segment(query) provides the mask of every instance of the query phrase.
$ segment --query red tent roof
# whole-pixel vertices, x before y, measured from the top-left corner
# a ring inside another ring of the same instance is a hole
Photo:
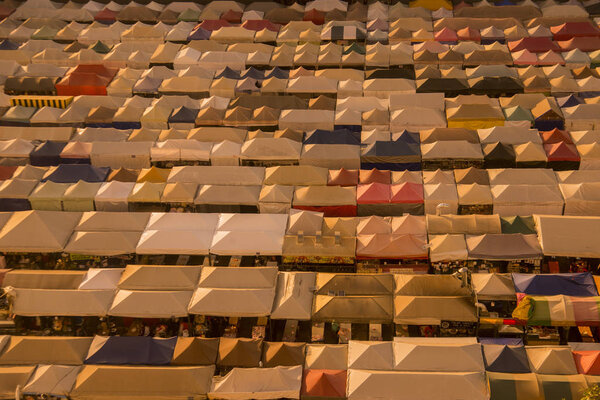
[[[550,28],[550,29],[553,34],[554,40],[559,41],[569,40],[574,37],[589,37],[600,36],[600,30],[590,22],[567,22],[560,25],[554,26]]]
[[[550,38],[544,37],[527,37],[514,41],[509,41],[508,46],[510,51],[513,52],[519,51],[525,49],[531,52],[536,53],[544,53],[550,50],[555,51],[561,51],[560,47],[554,42]]]
[[[317,25],[321,25],[324,24],[325,16],[325,14],[315,9],[312,9],[304,13],[303,21],[310,21]]]
[[[222,27],[228,27],[232,25],[227,21],[222,19],[218,19],[220,20],[205,20],[196,26],[194,29],[201,28],[210,31],[217,30],[221,28]]]
[[[101,22],[114,22],[116,21],[116,17],[118,13],[117,11],[113,11],[107,8],[106,8],[101,11],[97,13],[94,17],[95,20]]]
[[[13,176],[14,173],[17,168],[17,166],[0,166],[0,180],[4,180],[9,179]]]
[[[544,144],[544,148],[546,152],[549,162],[554,161],[580,161],[580,157],[575,146],[575,145],[562,142],[557,143],[549,144]]]
[[[424,203],[423,190],[423,185],[421,184],[410,182],[406,182],[404,183],[391,185],[391,203]]]
[[[301,393],[303,399],[304,397],[331,398],[346,398],[346,381],[347,371],[343,370],[314,370],[304,370]]]
[[[367,184],[376,182],[378,183],[391,184],[391,172],[388,170],[384,170],[372,169],[370,170],[360,170],[359,175],[359,182],[362,184]]]
[[[568,143],[572,144],[573,142],[570,135],[568,131],[562,130],[556,128],[550,131],[544,131],[540,132],[542,139],[545,144],[552,144],[562,142]]]
[[[281,25],[272,23],[271,21],[265,20],[246,20],[241,26],[249,30],[260,31],[266,29],[275,32],[279,32]]]
[[[359,184],[357,188],[357,204],[374,204],[389,203],[391,198],[390,184],[374,183],[368,184]]]
[[[348,170],[343,168],[339,170],[329,170],[328,181],[328,186],[355,186],[358,184],[359,176],[358,170]]]
[[[557,42],[560,47],[563,51],[569,51],[574,49],[578,49],[584,52],[591,52],[596,50],[600,48],[600,37],[575,37],[569,40]]]
[[[87,73],[94,74],[112,79],[118,73],[119,69],[117,68],[109,68],[101,64],[83,64],[75,67],[69,74]]]
[[[238,11],[235,11],[231,9],[221,15],[220,19],[227,21],[231,23],[238,24],[242,21],[241,20],[243,13]]]

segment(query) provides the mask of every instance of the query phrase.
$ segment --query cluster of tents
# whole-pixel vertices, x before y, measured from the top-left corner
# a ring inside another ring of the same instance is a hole
[[[0,184],[0,211],[23,211],[27,210],[54,211],[158,212],[171,211],[238,213],[276,213],[287,214],[301,210],[319,212],[328,217],[431,215],[435,214],[525,216],[534,214],[600,216],[600,173],[596,170],[573,170],[555,171],[539,168],[506,168],[482,169],[471,167],[465,169],[424,171],[396,171],[373,169],[332,169],[307,165],[264,167],[236,166],[179,166],[171,168],[152,167],[137,169],[98,167],[92,165],[61,164],[53,167],[21,166],[0,166],[4,179]],[[96,157],[119,159],[122,153],[108,152]]]
[[[398,338],[392,342],[351,341],[347,344],[335,345],[263,342],[259,339],[218,338],[214,339],[192,338],[107,337],[97,336],[93,338],[0,336],[0,395],[10,397],[18,386],[21,393],[28,395],[68,396],[73,399],[119,397],[133,398],[164,397],[234,399],[257,397],[264,399],[291,398],[318,399],[441,399],[445,398],[496,399],[579,399],[584,388],[598,383],[597,359],[600,351],[596,344],[572,343],[568,346],[525,346],[517,342],[506,344],[483,341],[479,343],[476,338],[453,339],[435,338],[426,339]],[[214,376],[215,367],[228,372]]]
[[[282,214],[137,213],[32,211],[5,212],[1,214],[0,251],[16,255],[25,253],[68,254],[111,257],[129,255],[131,260],[147,255],[180,255],[201,256],[199,265],[207,255],[230,256],[282,256],[293,264],[310,263],[310,257],[321,261],[316,263],[354,264],[356,259],[419,259],[437,261],[475,260],[540,260],[544,257],[600,258],[598,251],[592,243],[600,227],[599,217],[580,217],[537,215],[533,217],[501,217],[497,214],[482,216],[468,215],[377,217],[324,217],[322,213],[306,211],[293,211],[290,215]],[[40,267],[52,269],[69,268],[72,262],[80,268],[76,258],[67,257],[69,265],[62,265],[54,258],[49,258]],[[117,258],[111,263],[119,263]]]

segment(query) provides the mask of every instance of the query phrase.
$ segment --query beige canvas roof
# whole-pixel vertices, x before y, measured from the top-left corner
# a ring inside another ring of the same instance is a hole
[[[313,288],[315,284],[316,274],[312,272],[279,272],[276,290],[276,294],[271,315],[271,319],[284,319],[309,320],[311,316],[311,311],[313,299]]]
[[[575,365],[570,346],[527,346],[526,350],[532,372],[539,374],[566,375],[573,375],[577,374],[577,369]]]
[[[391,370],[394,365],[392,347],[392,342],[372,341],[364,341],[350,340],[348,344],[348,369],[355,369],[382,370]]]
[[[484,371],[484,363],[481,345],[477,343],[466,344],[462,343],[453,344],[440,342],[433,338],[431,340],[416,344],[405,342],[393,342],[394,370],[407,371],[457,372]]]
[[[365,370],[350,370],[348,374],[347,392],[349,400],[369,398],[386,398],[411,399],[421,397],[433,400],[444,399],[448,397],[465,398],[473,400],[483,400],[488,397],[486,383],[484,374],[480,372],[465,372],[459,373],[437,372],[375,371]],[[442,394],[438,389],[441,383],[445,389]]]
[[[594,258],[599,257],[600,252],[598,251],[595,239],[600,232],[600,218],[596,217],[580,217],[535,215],[534,218],[540,244],[544,255],[551,256],[590,257]]]
[[[506,300],[504,299],[514,300],[516,296],[513,282],[510,274],[486,273],[474,273],[471,277],[472,286],[476,294],[478,299],[487,300]]]
[[[24,393],[43,394],[59,396],[65,396],[70,392],[75,382],[77,376],[82,367],[80,366],[52,365],[39,365],[35,372],[27,383],[22,389]]]
[[[60,252],[63,248],[72,232],[81,214],[73,212],[37,211],[24,211],[22,212],[15,212],[0,231],[0,247],[9,252]]]
[[[125,317],[142,318],[164,318],[183,317],[187,315],[187,306],[192,295],[192,291],[146,291],[138,290],[134,291],[126,290],[118,290],[108,312],[109,315]]]
[[[334,292],[343,291],[345,296],[366,295],[380,295],[391,294],[393,290],[393,282],[392,275],[388,274],[353,274],[331,273],[318,273],[316,283],[316,294],[327,294]]]
[[[421,325],[430,324],[439,325],[442,320],[449,321],[477,322],[477,313],[473,301],[470,297],[456,296],[404,296],[400,295],[394,297],[394,322],[398,324],[408,324]]]
[[[351,205],[356,205],[356,187],[328,186],[305,186],[295,189],[293,203],[296,206],[328,206]]]
[[[348,365],[348,344],[316,344],[310,343],[306,345],[305,366],[306,369],[321,369],[346,370]]]
[[[150,397],[157,400],[193,398],[206,395],[210,388],[211,381],[214,371],[214,366],[175,367],[165,366],[128,366],[86,365],[79,374],[71,394],[74,399],[87,399],[91,398],[100,399],[146,399]]]
[[[81,365],[86,357],[88,349],[91,344],[92,338],[76,337],[39,337],[31,336],[11,336],[0,357],[1,364],[6,365],[41,364],[52,364]]]
[[[23,387],[26,384],[36,368],[36,366],[8,366],[4,367],[0,367],[0,396],[7,398],[13,397],[15,393],[15,388],[19,386]]]
[[[314,300],[312,320],[319,321],[327,321],[367,323],[387,323],[391,321],[393,310],[391,295],[381,296],[340,296],[316,295]]]
[[[318,185],[326,185],[328,177],[328,170],[325,168],[310,166],[304,165],[306,166],[279,166],[267,168],[265,172],[264,181],[264,185],[271,185],[275,184],[284,185],[309,185],[313,186]]]
[[[121,276],[118,285],[119,289],[134,290],[164,290],[168,291],[187,290],[193,290],[197,284],[200,276],[201,266],[175,266],[153,265],[128,265]]]
[[[394,276],[395,286],[395,294],[408,296],[464,296],[469,294],[468,288],[461,287],[461,280],[451,275],[417,275],[399,274]]]
[[[464,234],[447,234],[443,235],[429,235],[429,257],[432,262],[462,260],[466,260],[468,256]]]
[[[13,299],[13,305],[12,312],[17,315],[30,316],[101,316],[106,315],[114,294],[112,290],[68,290],[26,289],[12,289],[9,294]]]
[[[457,215],[426,215],[427,225],[427,230],[429,234],[473,234],[496,233],[501,233],[501,225],[499,215]]]
[[[246,399],[251,397],[268,398],[299,398],[302,378],[302,366],[294,366],[288,367],[280,366],[271,368],[235,368],[222,378],[213,380],[212,388],[208,398],[223,399]]]
[[[38,289],[77,289],[82,281],[86,271],[52,270],[19,270],[17,269],[7,272],[2,282],[3,287]]]

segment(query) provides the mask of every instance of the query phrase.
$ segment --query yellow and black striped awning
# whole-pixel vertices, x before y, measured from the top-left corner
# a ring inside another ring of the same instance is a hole
[[[14,96],[10,98],[11,106],[16,106],[18,105],[28,107],[33,107],[40,108],[46,106],[57,108],[67,108],[72,101],[74,96],[44,96],[24,95],[22,96]]]

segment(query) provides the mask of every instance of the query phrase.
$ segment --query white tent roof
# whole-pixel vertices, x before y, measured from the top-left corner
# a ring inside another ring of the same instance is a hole
[[[86,273],[78,288],[81,290],[113,290],[117,288],[117,284],[124,269],[122,268],[91,268],[86,271]]]
[[[81,367],[79,366],[53,365],[39,365],[34,373],[31,377],[26,385],[22,388],[22,392],[28,394],[41,394],[59,396],[67,396],[70,392],[74,384]]]
[[[222,378],[217,377],[213,378],[213,383],[211,391],[207,394],[210,399],[246,399],[250,398],[263,399],[274,399],[285,398],[298,399],[300,395],[302,376],[302,366],[285,367],[281,366],[272,368],[235,368]]]
[[[394,366],[392,347],[392,342],[357,341],[355,340],[350,340],[348,346],[348,368],[353,369],[384,370],[391,370]]]
[[[140,318],[160,318],[183,317],[188,316],[187,306],[192,295],[192,291],[141,291],[119,290],[116,294],[108,312],[109,315],[116,316]]]
[[[429,340],[422,343],[393,342],[394,365],[393,370],[408,371],[455,372],[485,371],[481,348],[481,344],[460,344],[438,343],[433,337]]]

